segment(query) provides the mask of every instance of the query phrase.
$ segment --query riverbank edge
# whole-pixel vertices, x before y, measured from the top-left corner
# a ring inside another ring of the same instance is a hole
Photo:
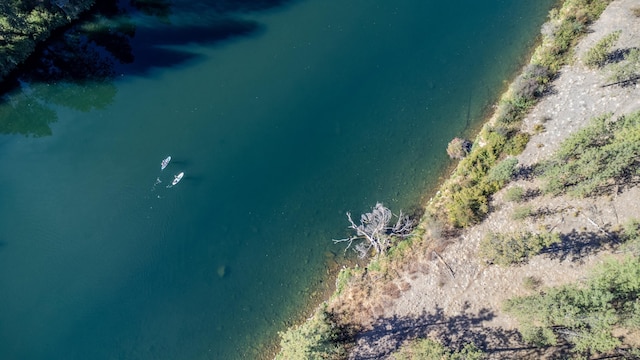
[[[481,223],[484,217],[462,224],[451,224],[451,219],[443,219],[442,215],[448,215],[449,211],[445,210],[447,199],[452,195],[448,186],[460,182],[469,172],[470,162],[464,160],[446,169],[445,176],[431,193],[435,194],[424,207],[425,213],[414,233],[413,240],[402,241],[383,256],[372,258],[366,267],[344,267],[335,277],[335,290],[331,295],[315,307],[313,314],[303,322],[280,333],[281,340],[279,352],[274,359],[306,359],[310,355],[316,355],[307,351],[322,353],[326,359],[339,359],[346,358],[350,343],[357,335],[357,329],[343,327],[350,321],[340,318],[340,314],[332,313],[330,303],[351,287],[350,280],[361,277],[371,268],[381,273],[380,279],[387,278],[405,260],[410,261],[414,259],[403,259],[404,255],[419,248],[428,248],[434,245],[425,240],[435,218],[447,222],[448,228],[444,231],[452,231]],[[476,129],[474,145],[466,159],[472,158],[488,146],[487,129],[499,123],[509,110],[504,108],[514,96],[514,88],[518,81],[527,74],[527,65],[544,63],[551,71],[541,85],[545,85],[553,80],[563,66],[571,62],[571,57],[578,41],[587,34],[587,28],[568,39],[569,46],[559,50],[553,35],[549,34],[551,27],[559,27],[568,19],[575,19],[589,13],[594,17],[587,20],[587,26],[596,21],[602,12],[613,0],[560,0],[550,12],[548,21],[544,23],[541,29],[542,37],[530,52],[530,56],[520,71],[516,73],[506,89],[501,95],[493,113],[487,116]],[[523,108],[517,109],[515,125],[518,129],[514,135],[527,134],[520,131],[522,119],[537,105],[537,100]],[[526,137],[524,143],[518,144],[513,154],[507,153],[514,156],[522,152],[530,138]],[[502,188],[505,184],[500,184],[485,197],[490,196]],[[521,143],[524,137],[511,136]],[[378,287],[384,284],[371,284],[371,288]],[[505,156],[504,152],[500,151],[497,155]],[[580,11],[575,11],[577,6]],[[487,212],[480,216],[486,216]],[[495,167],[495,163],[490,166]]]
[[[53,32],[59,29],[72,24],[79,19],[81,15],[89,11],[95,4],[95,0],[70,0],[64,5],[47,7],[41,4],[35,7],[28,13],[18,15],[19,11],[16,8],[14,11],[16,16],[27,18],[24,22],[24,28],[8,29],[7,33],[13,32],[21,35],[14,35],[15,41],[7,40],[4,35],[0,38],[5,43],[0,48],[2,55],[0,58],[0,84],[6,81],[13,73],[18,72],[20,68],[26,61],[31,56],[35,53],[38,46],[50,38]]]

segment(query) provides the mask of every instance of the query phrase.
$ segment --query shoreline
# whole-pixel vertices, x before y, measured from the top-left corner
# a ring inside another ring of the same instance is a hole
[[[361,287],[365,286],[362,280],[365,276],[369,276],[373,268],[384,268],[377,273],[384,279],[383,283],[390,284],[394,284],[398,287],[391,291],[397,293],[389,299],[389,296],[381,295],[385,292],[378,293],[378,297],[382,297],[382,303],[386,303],[387,307],[394,307],[390,303],[404,302],[406,306],[413,306],[406,300],[407,294],[416,293],[416,280],[412,279],[406,278],[407,273],[406,269],[399,265],[401,274],[404,270],[405,278],[401,278],[400,274],[395,267],[391,269],[396,273],[393,275],[389,275],[388,263],[395,261],[397,257],[393,248],[390,251],[390,255],[380,260],[371,258],[369,264],[363,273],[361,269],[356,268],[347,270],[350,274],[345,278],[341,272],[336,282],[336,290],[332,296],[319,306],[316,313],[316,317],[323,307],[322,311],[326,311],[327,305],[332,302],[344,291],[344,287],[349,289]],[[372,321],[368,324],[361,324],[362,327],[355,330],[350,336],[358,342],[354,349],[350,349],[350,358],[356,359],[360,358],[356,355],[360,351],[360,356],[375,356],[373,352],[366,353],[366,339],[363,343],[363,332],[369,333],[374,332],[376,328],[381,327],[385,328],[384,332],[393,333],[394,323],[382,323],[372,320],[388,318],[399,316],[399,313],[393,311],[388,309],[383,309],[377,315],[374,309],[373,316],[369,316],[370,320],[365,321]],[[433,243],[429,246],[410,244],[401,249],[400,253],[406,253],[407,248],[422,251],[435,248],[442,257],[438,256],[443,263],[450,262],[456,266],[465,266],[460,263],[460,259],[455,259],[456,254],[464,254],[463,262],[476,261],[478,256],[474,254],[475,250],[470,252],[461,245],[459,241],[454,240],[454,242],[445,239],[444,243]],[[439,180],[438,184],[433,191],[434,195],[425,207],[427,211],[435,212],[438,208],[442,209],[438,203],[446,195],[442,194],[446,191],[447,184],[457,179],[460,175],[461,162],[450,165]],[[520,71],[514,74],[513,81],[506,85],[506,89],[500,98],[499,104],[512,93],[513,86],[531,61],[537,57],[540,58],[540,49],[544,49],[548,45],[543,37],[529,53],[527,58],[523,61],[523,66]],[[488,116],[484,117],[482,122],[479,123],[478,128],[471,131],[475,136],[475,143],[483,143],[486,139],[486,134],[482,133],[490,126],[496,123],[501,115],[499,106],[493,105],[488,108]],[[522,125],[519,126],[529,132],[533,132],[532,130],[539,120],[542,115],[535,113],[537,108],[542,108],[541,103],[546,101],[547,96],[543,96],[534,106],[527,109],[527,113],[522,118]],[[533,133],[527,140],[529,140],[527,146],[521,150],[526,156],[532,152],[536,153],[535,148],[540,148],[540,134]],[[566,78],[566,68],[573,66],[581,66],[581,64],[576,65],[574,60],[568,59],[569,65],[561,64],[557,70],[558,74],[553,77],[551,84],[558,84],[559,79]],[[571,53],[577,49],[583,52],[585,47],[583,44],[586,38],[593,37],[593,34],[590,33],[581,35],[579,39],[580,43],[575,44],[571,46],[569,54],[572,58],[576,57]],[[500,210],[492,210],[485,216],[488,216],[469,228],[479,227],[491,221],[497,221],[495,218]],[[420,238],[428,237],[430,231],[423,217],[420,228],[416,231]],[[424,266],[431,268],[427,272],[432,271],[434,266],[433,263],[439,263],[435,259],[431,259],[427,256],[420,260],[425,263],[431,263]],[[561,8],[576,1],[566,0],[561,2],[555,7],[553,11],[559,12]],[[473,232],[465,227],[461,230],[456,230],[463,238],[467,238]],[[609,9],[612,4],[618,4],[625,3],[628,7],[630,2],[623,0],[614,0],[607,4],[606,8]],[[354,314],[346,314],[351,319],[340,319],[337,323],[353,323],[354,319]],[[442,291],[442,286],[446,287],[449,280],[444,280],[445,283],[431,288],[430,291]],[[503,197],[504,190],[500,187],[494,196],[499,200]],[[418,269],[411,277],[422,278],[428,274],[421,274],[422,270]],[[458,304],[454,306],[458,308],[455,312],[460,310],[464,314],[467,309],[464,304]],[[474,286],[473,283],[476,279],[472,277],[467,279],[467,286]],[[385,346],[381,342],[385,336],[382,337],[377,339],[376,346]],[[377,285],[370,285],[368,294],[370,294]],[[558,266],[556,271],[566,271],[564,266]],[[424,307],[424,303],[421,309],[434,309],[433,305]],[[429,295],[429,288],[426,288],[421,291],[428,291],[421,296]],[[312,317],[306,322],[309,323],[316,321]],[[590,23],[589,27],[595,26],[599,22]],[[554,285],[553,281],[549,278],[548,285]],[[495,203],[493,194],[490,195],[492,203]],[[399,346],[401,343],[394,343],[392,347]],[[548,23],[543,24],[543,35],[545,28]],[[427,241],[422,239],[417,241],[418,243]],[[417,258],[411,257],[407,260],[411,261]],[[629,109],[634,106],[628,105],[625,109]],[[419,311],[417,313],[414,308],[414,314],[418,315]],[[417,295],[409,296],[414,299]],[[289,331],[295,331],[295,329],[290,328]],[[543,266],[538,263],[535,266]],[[411,270],[407,274],[412,275]],[[435,309],[440,308],[437,304]],[[367,274],[367,268],[369,269],[369,274]],[[370,342],[368,346],[374,345]],[[406,254],[398,256],[400,257],[405,256]],[[487,220],[490,216],[492,220]],[[582,267],[580,271],[585,271]],[[481,270],[480,274],[486,270]],[[403,260],[397,260],[399,263]],[[575,271],[572,273],[581,273]],[[369,303],[375,303],[374,300]],[[499,305],[498,302],[493,305]],[[376,350],[369,348],[371,351]],[[426,197],[430,197],[427,193]],[[387,293],[391,290],[387,289]],[[451,316],[455,315],[451,312]],[[499,215],[504,216],[504,213]],[[381,284],[378,287],[385,285]],[[514,209],[507,209],[512,211]],[[338,316],[344,316],[345,314]],[[337,358],[343,358],[339,356]],[[350,273],[355,272],[355,274]]]
[[[26,17],[30,19],[20,25],[5,31],[8,35],[0,37],[3,43],[0,47],[0,51],[3,55],[0,62],[0,84],[4,84],[11,79],[12,75],[20,69],[36,51],[39,45],[46,41],[56,30],[72,24],[93,7],[95,0],[70,0],[64,5],[55,5],[51,2],[48,7],[42,3],[35,7],[27,14],[18,14],[18,10],[7,5],[3,10],[7,12],[8,17]]]

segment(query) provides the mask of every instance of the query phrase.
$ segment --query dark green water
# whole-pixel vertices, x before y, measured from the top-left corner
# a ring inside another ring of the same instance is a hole
[[[330,0],[301,0],[283,4],[264,2],[209,2],[184,0],[153,16],[134,11],[124,19],[134,31],[116,41],[123,64],[114,66],[110,74],[78,83],[25,81],[21,90],[10,93],[0,105],[0,275],[0,359],[253,359],[256,345],[272,338],[320,286],[328,264],[327,252],[343,253],[330,239],[346,236],[346,210],[359,215],[380,200],[395,211],[417,207],[421,196],[434,186],[448,162],[444,149],[451,138],[476,125],[532,45],[553,0],[536,1]],[[166,188],[175,172],[187,173],[176,187]],[[172,154],[173,162],[161,173],[160,160]]]

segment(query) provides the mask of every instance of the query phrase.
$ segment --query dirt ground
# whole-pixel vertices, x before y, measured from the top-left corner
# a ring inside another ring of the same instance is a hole
[[[417,254],[414,263],[397,273],[392,282],[396,287],[358,296],[379,296],[378,300],[369,298],[367,303],[380,304],[372,310],[368,319],[361,319],[364,330],[358,336],[357,346],[350,352],[350,359],[385,359],[405,341],[418,337],[433,336],[451,345],[472,341],[485,350],[495,359],[541,358],[545,355],[522,343],[513,320],[499,310],[503,301],[513,296],[530,293],[523,284],[523,278],[534,277],[544,287],[580,281],[587,270],[612,255],[612,241],[607,232],[627,219],[640,216],[640,187],[620,188],[617,194],[595,198],[577,199],[539,195],[537,180],[521,179],[511,183],[492,198],[492,214],[480,224],[466,230],[437,254]],[[525,166],[537,163],[553,154],[563,139],[586,125],[589,119],[610,112],[616,116],[640,110],[640,85],[603,87],[607,82],[607,70],[590,70],[580,60],[585,51],[606,35],[617,30],[623,30],[617,45],[621,50],[640,46],[640,20],[630,10],[640,5],[637,0],[615,0],[605,11],[576,49],[576,62],[563,68],[553,84],[553,91],[539,102],[523,123],[523,129],[533,135],[536,124],[543,124],[545,130],[533,136],[524,152],[518,156],[519,163]],[[489,231],[506,232],[520,230],[538,231],[542,226],[564,234],[562,243],[546,253],[533,258],[526,265],[507,267],[486,264],[477,256],[479,240]],[[530,190],[527,202],[538,216],[513,221],[513,210],[520,205],[503,200],[505,192],[514,185]]]

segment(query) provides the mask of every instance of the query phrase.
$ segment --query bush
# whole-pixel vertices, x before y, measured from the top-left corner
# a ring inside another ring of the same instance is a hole
[[[621,33],[621,30],[610,33],[599,41],[591,48],[587,51],[583,59],[584,63],[591,68],[599,68],[605,65],[609,58],[611,50],[619,38]]]
[[[602,191],[616,182],[623,183],[632,177],[640,175],[640,112],[627,116],[620,117],[617,121],[610,121],[610,114],[593,119],[589,125],[571,136],[562,143],[560,149],[551,160],[541,164],[542,177],[545,182],[542,188],[543,192],[555,195],[565,193],[579,197],[589,196]]]
[[[623,225],[623,236],[626,242],[627,241],[632,241],[638,239],[639,236],[640,238],[640,220],[636,219],[628,219]]]
[[[525,192],[524,188],[519,186],[515,186],[515,187],[510,188],[505,192],[505,196],[504,197],[506,201],[513,202],[520,202],[523,200]]]
[[[480,244],[479,255],[488,261],[488,262],[504,266],[526,262],[529,257],[539,254],[541,250],[554,244],[560,242],[560,236],[556,233],[547,233],[536,234],[528,232],[503,234],[490,232],[481,240]]]
[[[520,96],[518,97],[514,97],[504,101],[500,104],[498,110],[499,114],[497,122],[508,125],[513,125],[521,121],[524,117],[528,111],[535,103],[534,99]]]
[[[525,341],[541,346],[555,345],[560,337],[566,339],[574,346],[573,350],[581,354],[606,353],[624,345],[619,338],[613,337],[612,330],[637,329],[640,324],[640,304],[637,299],[640,295],[640,261],[636,258],[630,258],[623,261],[609,261],[592,273],[585,285],[581,286],[575,284],[548,289],[537,295],[513,298],[505,302],[503,309],[518,319],[519,327]]]
[[[529,205],[523,205],[525,206],[520,206],[515,208],[511,217],[515,220],[522,220],[532,215],[533,211],[531,206]]]
[[[518,163],[518,159],[514,157],[510,157],[500,162],[489,170],[488,177],[488,181],[495,181],[504,184],[511,180],[515,172],[515,169]]]
[[[529,64],[524,70],[522,74],[514,82],[512,86],[512,94],[514,98],[522,98],[528,100],[533,100],[542,96],[546,89],[546,85],[551,81],[551,73],[549,68],[538,64]]]
[[[519,132],[511,137],[505,146],[504,153],[514,156],[518,155],[524,151],[530,139],[530,135],[526,133]]]
[[[560,10],[552,10],[549,15],[550,19],[548,23],[543,26],[544,32],[543,44],[536,49],[533,58],[533,63],[541,65],[549,69],[552,74],[557,73],[561,67],[569,61],[571,53],[570,51],[577,42],[587,31],[587,25],[595,20],[612,0],[566,0]]]
[[[404,345],[392,355],[392,360],[480,360],[485,358],[484,353],[471,343],[465,345],[461,350],[455,351],[450,350],[434,340],[428,339],[419,339]]]
[[[490,185],[485,183],[487,186],[480,186],[466,187],[462,188],[458,191],[453,193],[447,207],[450,222],[456,227],[465,227],[480,222],[489,211],[489,203],[488,194],[491,193]]]
[[[279,353],[276,357],[276,360],[338,360],[346,357],[346,352],[344,343],[342,339],[343,335],[339,327],[331,321],[326,309],[321,308],[309,319],[299,326],[290,329],[285,332],[280,332],[281,341],[280,345],[281,349]]]
[[[608,79],[615,84],[625,85],[637,80],[640,76],[640,48],[629,49],[629,52],[625,55],[624,60],[611,66],[611,74]]]

